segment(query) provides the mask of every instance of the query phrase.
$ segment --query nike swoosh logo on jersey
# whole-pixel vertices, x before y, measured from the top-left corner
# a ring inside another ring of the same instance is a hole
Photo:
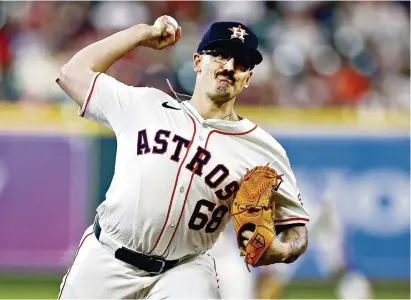
[[[180,110],[182,109],[170,106],[167,104],[169,102],[165,102],[161,104],[163,105],[162,106],[165,108],[167,108],[176,110]]]

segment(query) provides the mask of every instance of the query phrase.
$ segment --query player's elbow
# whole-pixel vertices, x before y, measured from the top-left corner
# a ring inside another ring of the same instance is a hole
[[[68,79],[68,73],[66,65],[60,69],[60,70],[55,81],[64,91],[64,87],[67,83]]]
[[[69,62],[63,66],[60,70],[56,79],[56,83],[61,87],[64,92],[80,106],[82,106],[88,90],[89,85],[94,74],[92,70],[79,67],[73,65]]]
[[[74,97],[73,92],[75,88],[74,86],[73,88],[73,82],[72,78],[75,76],[73,71],[70,66],[66,64],[61,68],[55,81],[65,93],[77,103],[77,104],[82,105],[82,103],[77,102],[77,97]]]
[[[71,82],[73,82],[72,78],[75,76],[75,72],[72,67],[68,64],[65,64],[60,70],[56,79],[56,83],[68,94],[68,90],[70,87]]]

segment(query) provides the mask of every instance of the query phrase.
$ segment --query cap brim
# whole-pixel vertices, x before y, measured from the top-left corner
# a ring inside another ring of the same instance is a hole
[[[227,50],[236,55],[244,55],[250,58],[254,65],[258,65],[262,62],[263,58],[261,54],[257,49],[250,47],[242,42],[240,39],[221,39],[219,40],[215,40],[208,43],[204,46],[204,49],[208,50],[217,48]]]

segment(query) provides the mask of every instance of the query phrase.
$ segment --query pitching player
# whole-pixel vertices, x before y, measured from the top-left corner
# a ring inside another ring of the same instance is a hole
[[[72,265],[61,282],[59,298],[220,298],[214,260],[204,252],[211,248],[230,218],[228,213],[240,180],[247,169],[270,162],[272,167],[284,175],[284,182],[277,191],[276,210],[276,222],[283,225],[285,237],[282,241],[275,239],[261,259],[261,264],[268,264],[293,261],[305,251],[307,244],[306,224],[308,216],[300,201],[296,182],[285,151],[273,137],[247,119],[236,114],[233,107],[236,97],[249,86],[253,67],[262,61],[257,38],[249,28],[237,22],[218,22],[213,24],[204,35],[193,58],[193,68],[196,74],[195,91],[190,101],[180,102],[157,89],[146,87],[137,88],[125,85],[104,73],[109,67],[127,53],[137,47],[147,47],[159,50],[177,44],[183,33],[172,18],[164,16],[156,21],[155,26],[140,24],[114,34],[81,50],[62,68],[57,81],[63,90],[80,106],[79,116],[101,123],[114,131],[117,141],[117,151],[114,176],[104,202],[98,207],[94,224],[85,231]]]

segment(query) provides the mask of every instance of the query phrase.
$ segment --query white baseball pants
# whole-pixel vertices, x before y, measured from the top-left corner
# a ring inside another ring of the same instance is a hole
[[[72,265],[64,277],[60,286],[59,299],[99,298],[132,299],[220,299],[218,280],[215,268],[215,262],[211,256],[204,254],[183,262],[162,274],[153,276],[145,276],[145,272],[136,268],[117,259],[101,245],[94,235],[92,225],[85,232],[81,240],[78,251]]]

